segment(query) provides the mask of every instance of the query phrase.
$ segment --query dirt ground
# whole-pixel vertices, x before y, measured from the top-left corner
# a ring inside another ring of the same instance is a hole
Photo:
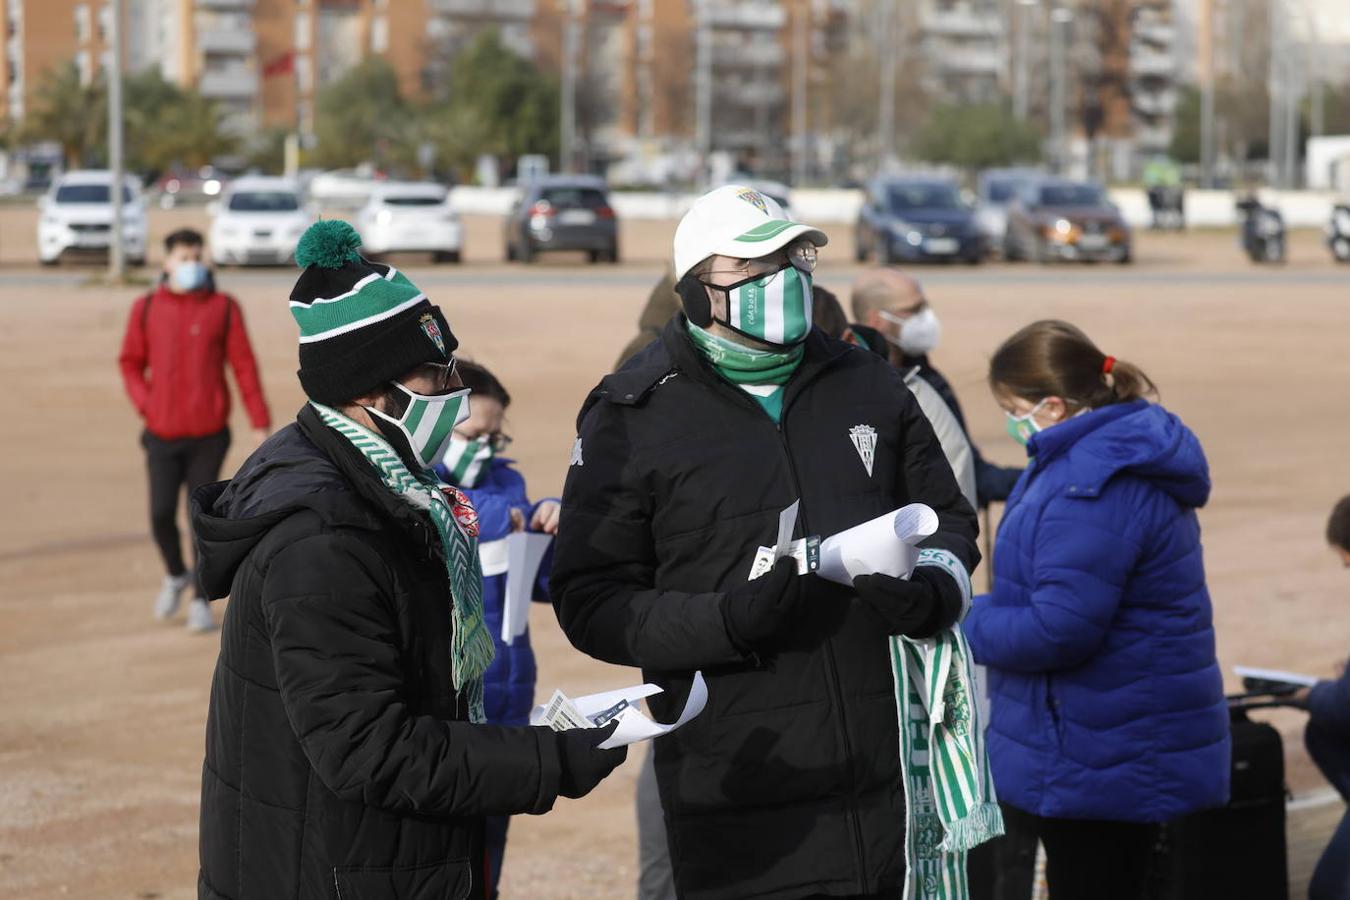
[[[115,360],[133,290],[84,286],[97,267],[41,270],[35,264],[32,212],[0,210],[0,380],[10,392],[0,523],[0,897],[183,898],[195,896],[197,807],[206,700],[218,639],[154,621],[149,612],[162,572],[148,536],[139,425],[122,391]],[[1350,268],[1335,268],[1315,233],[1295,234],[1288,266],[1257,270],[1240,257],[1231,232],[1141,236],[1134,267],[934,267],[920,272],[945,328],[935,360],[958,389],[978,445],[994,460],[1014,464],[1020,456],[982,382],[988,355],[1015,327],[1051,315],[1079,323],[1111,354],[1139,363],[1161,385],[1163,400],[1195,429],[1208,451],[1215,486],[1212,502],[1201,514],[1223,666],[1247,663],[1328,675],[1350,649],[1350,579],[1323,544],[1324,519],[1336,498],[1348,492]],[[518,267],[501,262],[499,222],[471,218],[465,266],[432,268],[410,260],[409,273],[445,310],[466,354],[490,365],[511,390],[513,449],[536,497],[561,489],[578,404],[632,334],[638,312],[667,255],[673,222],[625,222],[622,265],[593,267],[567,257]],[[508,850],[503,896],[546,899],[631,897],[636,867],[632,799],[639,752],[584,801],[561,800],[549,816],[515,820]],[[278,426],[299,409],[295,332],[285,304],[293,270],[221,272],[220,282],[242,301]],[[598,663],[569,648],[546,605],[532,611],[542,696],[559,686],[572,693],[637,682],[638,674]],[[817,280],[845,297],[855,274],[848,228],[835,226]],[[1322,787],[1303,754],[1298,714],[1272,716],[1284,732],[1296,792]],[[180,223],[202,224],[201,212],[152,213],[153,240]],[[248,425],[237,408],[231,472],[251,450]]]

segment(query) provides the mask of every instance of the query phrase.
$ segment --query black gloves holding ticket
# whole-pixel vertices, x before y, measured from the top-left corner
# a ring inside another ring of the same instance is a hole
[[[870,607],[884,623],[888,634],[920,638],[929,637],[956,622],[961,612],[962,598],[955,579],[936,566],[921,566],[915,568],[909,580],[878,574],[861,575],[853,578],[853,585],[860,599]]]
[[[773,651],[793,629],[799,627],[802,619],[808,614],[805,577],[798,575],[797,562],[791,556],[778,559],[771,572],[737,586],[723,595],[722,610],[725,625],[733,643],[743,652],[758,653]]]
[[[606,726],[595,728],[576,728],[554,733],[559,751],[561,767],[559,793],[563,797],[578,799],[588,794],[607,776],[626,759],[627,746],[603,750],[597,746],[611,736],[617,728],[619,722],[613,721]]]

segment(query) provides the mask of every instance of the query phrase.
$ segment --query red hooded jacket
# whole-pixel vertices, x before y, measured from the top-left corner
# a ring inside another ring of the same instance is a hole
[[[239,304],[231,297],[209,288],[184,294],[175,293],[162,283],[151,293],[139,298],[131,309],[119,361],[128,396],[152,434],[164,440],[207,436],[227,428],[230,410],[230,398],[223,367],[228,358],[253,427],[270,428],[270,418]]]

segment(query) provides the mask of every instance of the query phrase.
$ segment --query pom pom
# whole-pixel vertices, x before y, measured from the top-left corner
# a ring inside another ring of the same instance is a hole
[[[300,239],[295,252],[296,264],[303,268],[313,265],[323,268],[340,268],[347,263],[361,261],[359,250],[362,243],[360,236],[349,223],[339,220],[322,220],[310,226]]]

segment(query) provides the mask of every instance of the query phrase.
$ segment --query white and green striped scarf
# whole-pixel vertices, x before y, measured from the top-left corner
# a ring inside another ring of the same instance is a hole
[[[1003,833],[1003,822],[996,799],[979,714],[971,652],[958,626],[952,626],[931,638],[919,640],[898,636],[890,639],[907,810],[905,899],[963,900],[968,897],[966,858],[968,850]],[[963,592],[963,617],[971,599],[969,578],[963,566],[944,550],[921,550],[918,565],[936,565],[954,577]]]
[[[476,534],[470,534],[455,518],[442,488],[447,487],[425,471],[414,472],[408,468],[393,447],[376,434],[333,409],[311,401],[325,424],[347,439],[374,467],[385,487],[417,509],[427,513],[439,535],[451,589],[451,654],[453,687],[457,693],[467,693],[471,722],[485,722],[482,676],[493,660],[496,649],[484,618],[481,566]]]

